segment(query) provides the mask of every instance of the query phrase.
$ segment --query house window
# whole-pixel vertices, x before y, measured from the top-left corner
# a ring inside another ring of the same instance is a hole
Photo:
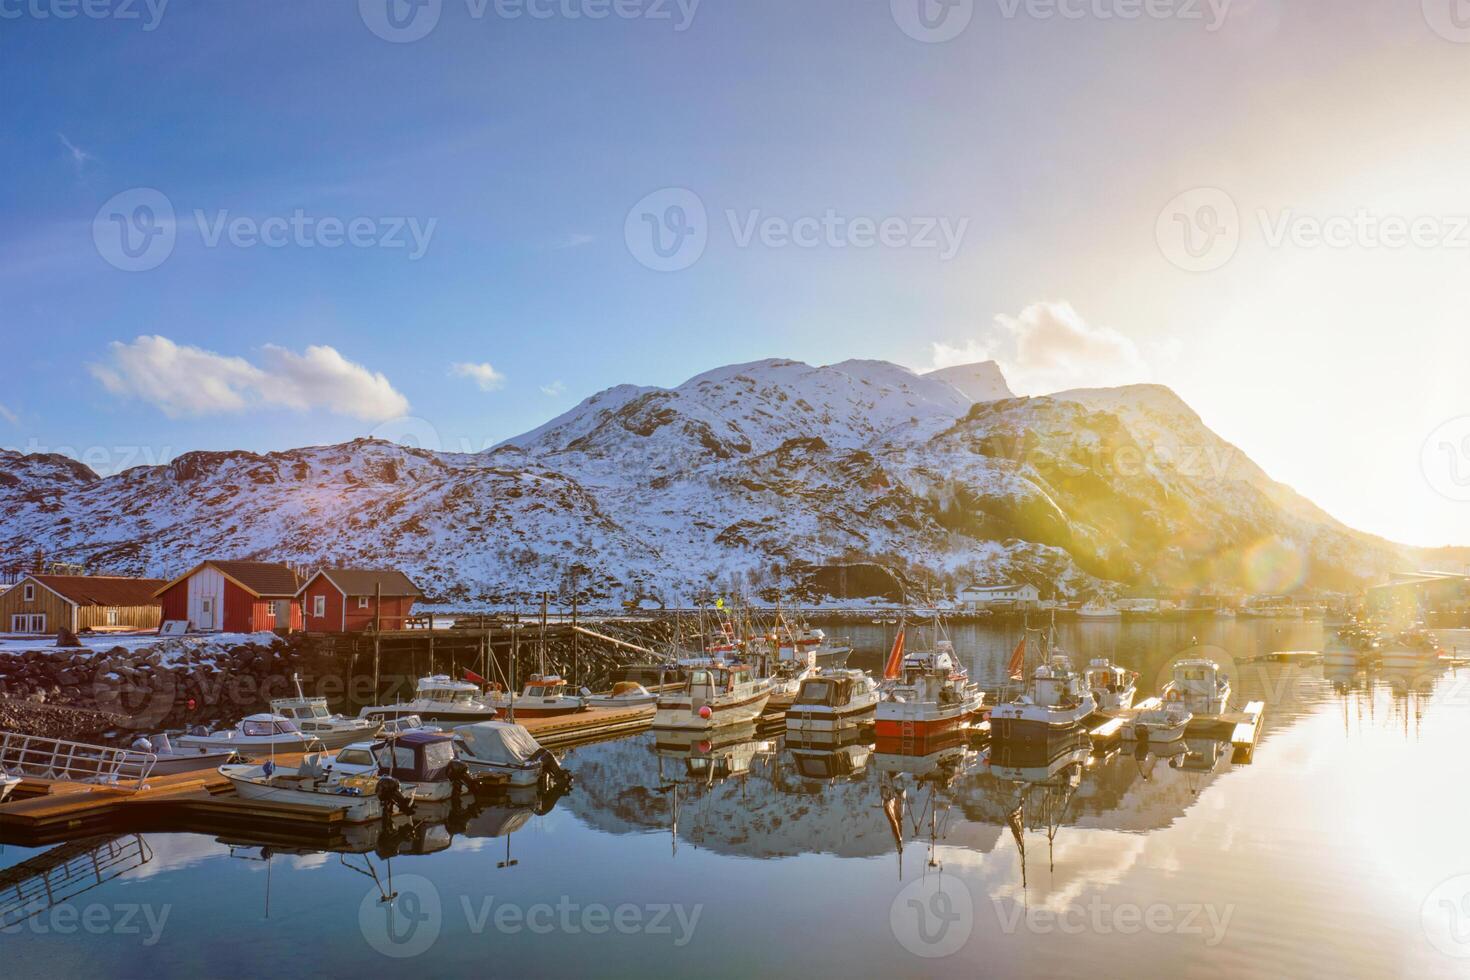
[[[22,633],[44,633],[46,629],[46,618],[44,614],[17,614],[12,616],[11,632]]]
[[[111,626],[118,626],[118,610],[115,608],[108,608],[106,611],[106,625]]]
[[[325,596],[313,596],[313,617],[324,617],[326,613],[326,601]]]
[[[358,596],[358,609],[365,609],[369,607],[369,597],[365,596]]]
[[[29,602],[34,601],[35,597],[35,586],[32,584],[26,584],[24,587],[24,593],[23,597],[24,601]]]

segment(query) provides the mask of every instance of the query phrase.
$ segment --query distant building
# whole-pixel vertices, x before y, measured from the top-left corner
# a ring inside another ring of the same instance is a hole
[[[1447,572],[1418,571],[1394,574],[1387,582],[1367,588],[1365,599],[1365,608],[1368,616],[1379,619],[1399,619],[1413,621],[1428,621],[1432,616],[1462,614],[1470,611],[1470,576]]]
[[[26,576],[0,595],[0,628],[8,628],[9,632],[37,634],[55,633],[64,628],[74,632],[86,629],[121,628],[150,629],[160,625],[161,604],[155,595],[163,580],[108,576],[45,575]]]
[[[1006,585],[986,586],[970,585],[961,590],[957,597],[958,603],[968,611],[1015,609],[1029,609],[1036,608],[1040,601],[1040,591],[1036,586],[1028,584],[1004,584]]]
[[[298,592],[304,612],[305,629],[312,632],[363,632],[378,626],[382,629],[403,629],[415,603],[423,593],[404,573],[395,569],[351,569],[335,568],[319,570],[307,579]],[[383,604],[378,608],[378,596]]]
[[[301,610],[296,598],[300,583],[297,573],[287,564],[269,562],[209,560],[163,586],[156,593],[162,604],[162,618],[167,621],[188,621],[192,629],[208,632],[250,632],[302,628]]]

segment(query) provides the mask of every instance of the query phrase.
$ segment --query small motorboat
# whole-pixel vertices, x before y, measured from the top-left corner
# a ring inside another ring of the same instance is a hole
[[[148,771],[152,775],[164,775],[208,769],[216,769],[220,766],[236,760],[237,754],[234,748],[186,747],[174,745],[167,733],[136,738],[129,748],[137,752],[151,753],[156,759]],[[119,775],[128,778],[138,778],[142,777],[142,765],[130,765],[125,763],[119,771]]]
[[[1385,668],[1412,668],[1434,664],[1440,659],[1441,651],[1436,635],[1419,625],[1388,637],[1382,642],[1381,661]]]
[[[325,763],[320,752],[304,756],[299,767],[279,766],[270,760],[257,764],[230,764],[219,767],[219,772],[230,781],[241,798],[294,804],[322,809],[343,811],[343,819],[349,823],[364,823],[381,818],[384,811],[379,795],[379,780],[373,776],[344,776],[334,773]]]
[[[0,803],[3,803],[8,796],[12,793],[22,780],[20,776],[7,773],[0,771]]]
[[[458,743],[460,759],[474,772],[486,772],[506,777],[511,786],[535,786],[570,785],[570,776],[550,751],[541,746],[523,725],[491,721],[455,728],[453,735]]]
[[[529,677],[520,694],[513,694],[501,691],[492,691],[486,698],[487,702],[497,709],[501,718],[517,718],[551,717],[577,713],[588,709],[585,698],[568,693],[568,682],[557,674],[535,674]]]
[[[1182,739],[1188,726],[1193,719],[1193,714],[1185,708],[1167,703],[1163,706],[1138,712],[1125,723],[1121,731],[1122,740],[1163,744]]]
[[[327,749],[333,749],[374,736],[382,726],[382,718],[350,718],[330,712],[326,699],[322,697],[307,697],[304,693],[299,675],[293,675],[297,696],[293,698],[274,699],[269,703],[272,712],[294,722],[303,733],[317,736]]]
[[[1116,607],[1105,601],[1094,598],[1079,608],[1076,613],[1078,619],[1086,621],[1117,621],[1122,619],[1122,613]]]
[[[722,726],[754,721],[760,717],[771,695],[772,685],[769,678],[755,678],[751,667],[739,664],[713,664],[692,668],[681,689],[660,695],[653,723],[653,728],[693,731],[708,731]]]
[[[1049,661],[1036,667],[1030,679],[1027,690],[1013,701],[997,706],[991,713],[992,737],[1001,742],[1030,741],[1046,741],[1064,738],[1081,730],[1097,707],[1092,691],[1073,668],[1070,659],[1064,654],[1054,652]]]
[[[583,689],[582,700],[589,708],[604,709],[624,709],[645,708],[652,714],[659,696],[648,691],[644,686],[634,681],[620,681],[614,684],[610,694],[593,694]]]
[[[1162,699],[1168,706],[1182,706],[1194,714],[1207,715],[1218,715],[1227,711],[1231,690],[1230,681],[1215,661],[1199,658],[1182,660],[1174,664],[1172,670],[1173,679],[1163,688]]]
[[[865,671],[843,668],[828,668],[803,680],[792,704],[786,711],[786,727],[789,735],[804,735],[810,733],[832,733],[873,718],[879,699],[878,686]]]
[[[474,793],[478,785],[489,781],[480,778],[460,757],[458,741],[448,733],[419,728],[403,734],[375,741],[354,743],[340,750],[327,768],[339,779],[358,780],[388,779],[402,799],[413,804],[453,802]]]
[[[247,716],[232,728],[213,731],[205,730],[201,725],[174,740],[181,750],[230,750],[243,753],[276,752],[286,753],[305,752],[325,747],[317,736],[304,733],[290,720],[277,714],[264,713]]]
[[[465,681],[458,681],[446,675],[431,675],[418,680],[413,700],[397,704],[363,707],[359,713],[359,718],[384,723],[414,715],[421,721],[462,724],[495,719],[498,714],[496,705],[483,695],[478,685]]]
[[[1135,699],[1138,674],[1116,665],[1106,658],[1093,658],[1084,671],[1084,682],[1091,692],[1099,710],[1112,712],[1125,711],[1131,708]]]

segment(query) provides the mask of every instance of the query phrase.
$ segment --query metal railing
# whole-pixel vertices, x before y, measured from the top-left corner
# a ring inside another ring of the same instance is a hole
[[[151,773],[157,761],[156,755],[152,753],[15,733],[0,733],[0,769],[10,774],[41,779],[108,784],[113,784],[121,780],[135,780],[139,787]]]
[[[154,854],[140,835],[103,840],[91,839],[66,844],[0,871],[0,929],[11,928],[151,861]]]

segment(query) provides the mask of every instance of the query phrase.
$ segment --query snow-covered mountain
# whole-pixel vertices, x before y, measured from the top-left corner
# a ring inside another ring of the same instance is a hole
[[[708,371],[673,389],[623,385],[598,393],[549,423],[480,454],[435,453],[372,440],[274,453],[198,452],[103,479],[64,457],[0,453],[0,553],[18,561],[36,553],[113,570],[168,575],[204,557],[274,558],[302,563],[394,563],[445,599],[502,601],[572,584],[609,604],[642,596],[681,603],[703,587],[846,586],[851,593],[891,587],[881,563],[912,582],[937,574],[955,581],[1021,578],[1077,595],[1108,582],[1277,587],[1281,579],[1261,576],[1284,564],[1291,584],[1347,585],[1380,575],[1402,559],[1396,546],[1346,528],[1262,472],[1240,450],[1220,439],[1168,388],[1140,386],[1015,399],[995,364],[967,365],[922,375],[887,362],[851,361],[824,367],[771,359]]]

